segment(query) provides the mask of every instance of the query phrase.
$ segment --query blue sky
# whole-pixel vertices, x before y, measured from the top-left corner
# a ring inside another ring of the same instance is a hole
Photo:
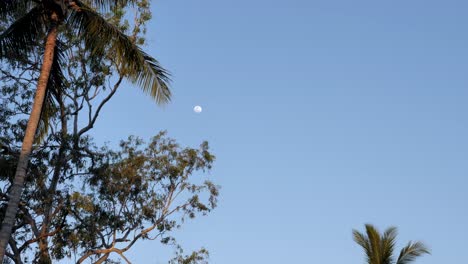
[[[382,229],[392,225],[399,227],[399,246],[410,240],[423,240],[434,252],[415,262],[423,264],[459,263],[468,243],[468,191],[468,127],[467,122],[468,74],[468,1],[447,1],[304,0],[279,1],[273,0],[201,1],[159,0],[153,2],[154,17],[149,29],[147,51],[159,59],[173,74],[173,102],[162,109],[132,86],[124,87],[103,113],[95,131],[97,140],[114,142],[131,134],[148,138],[164,128],[183,145],[197,146],[203,139],[209,141],[217,160],[209,177],[222,186],[219,206],[213,213],[185,225],[177,234],[179,240],[187,249],[209,248],[213,264],[262,263],[276,264],[293,263],[364,263],[363,251],[352,241],[351,232],[353,228],[362,230],[364,223],[372,223]],[[164,263],[172,250],[152,242],[140,244],[128,257],[136,263]],[[201,114],[193,114],[192,107],[198,104],[204,108]]]

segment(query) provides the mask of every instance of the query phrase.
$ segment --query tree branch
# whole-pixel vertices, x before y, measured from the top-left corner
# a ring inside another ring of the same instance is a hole
[[[78,133],[78,137],[93,128],[95,122],[103,106],[110,100],[117,90],[117,89],[120,85],[121,81],[123,80],[123,76],[120,76],[118,80],[111,91],[108,95],[99,105],[94,115],[89,122],[87,126],[81,129]]]

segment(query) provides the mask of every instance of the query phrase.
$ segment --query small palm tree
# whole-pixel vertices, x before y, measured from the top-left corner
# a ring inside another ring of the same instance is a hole
[[[43,52],[42,63],[33,104],[23,141],[20,155],[13,183],[10,189],[8,206],[6,210],[0,233],[0,263],[3,263],[5,252],[11,233],[24,185],[27,167],[41,117],[45,116],[48,103],[46,99],[49,93],[55,93],[62,88],[60,78],[64,78],[60,66],[64,57],[61,53],[58,37],[62,30],[71,31],[82,38],[86,47],[92,54],[101,55],[111,49],[119,71],[128,79],[140,87],[160,104],[168,102],[171,94],[168,85],[168,79],[166,71],[159,65],[158,61],[147,54],[138,47],[133,40],[103,18],[96,10],[106,11],[118,6],[133,4],[136,0],[0,0],[0,20],[16,20],[0,36],[0,59],[24,58],[36,50],[38,43],[43,44]]]
[[[366,234],[361,233],[357,230],[353,230],[353,235],[354,241],[360,245],[364,249],[366,256],[366,264],[408,264],[415,260],[416,258],[425,254],[430,254],[429,249],[421,242],[410,242],[401,250],[397,259],[395,260],[394,252],[397,233],[397,227],[389,227],[382,235],[373,225],[365,224]]]

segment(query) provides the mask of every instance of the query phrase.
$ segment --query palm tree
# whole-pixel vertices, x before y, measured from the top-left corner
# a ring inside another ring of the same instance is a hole
[[[139,86],[159,104],[167,103],[170,99],[171,94],[168,85],[169,80],[167,72],[161,67],[157,61],[139,48],[132,39],[104,19],[96,10],[106,11],[117,6],[133,4],[136,0],[89,0],[85,2],[91,4],[95,9],[79,0],[1,0],[0,5],[0,19],[16,19],[0,36],[0,59],[26,57],[33,52],[39,43],[43,43],[43,56],[33,104],[27,125],[13,183],[10,189],[9,200],[0,232],[0,263],[2,263],[15,219],[24,185],[27,167],[40,120],[45,116],[44,111],[52,103],[46,100],[48,93],[53,93],[62,88],[60,80],[63,76],[60,66],[62,56],[58,39],[61,30],[70,30],[82,38],[87,49],[98,57],[111,48],[119,71],[128,79]],[[19,13],[24,13],[21,17],[17,19]]]
[[[430,254],[429,249],[421,242],[409,242],[406,246],[402,248],[398,257],[396,260],[394,254],[395,242],[397,234],[397,228],[393,227],[388,228],[382,235],[373,225],[365,224],[366,234],[361,233],[357,230],[353,230],[353,235],[354,241],[360,245],[364,249],[366,256],[366,264],[408,264],[415,260],[416,258],[425,254]]]

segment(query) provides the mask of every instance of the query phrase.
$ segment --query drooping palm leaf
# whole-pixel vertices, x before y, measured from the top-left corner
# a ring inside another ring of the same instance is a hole
[[[99,56],[103,55],[106,50],[112,49],[113,55],[116,63],[120,71],[132,82],[140,86],[144,92],[151,96],[157,103],[162,104],[166,103],[170,101],[171,93],[168,86],[169,81],[168,72],[160,66],[158,61],[144,52],[130,38],[113,25],[109,23],[99,14],[81,2],[77,1],[76,2],[80,9],[74,9],[69,19],[68,24],[83,38],[88,50]]]
[[[19,1],[17,0],[2,0],[0,3],[0,14],[3,15],[6,13],[12,12],[16,7]]]
[[[409,242],[407,246],[406,246],[402,249],[398,258],[396,264],[408,264],[418,257],[425,254],[430,254],[430,252],[428,248],[421,242]]]
[[[47,86],[47,91],[41,114],[41,116],[36,134],[36,142],[40,142],[48,133],[50,125],[50,120],[57,114],[59,110],[58,105],[59,100],[59,96],[61,96],[62,92],[66,85],[66,79],[63,73],[62,69],[62,65],[64,65],[65,57],[64,44],[57,40],[54,52],[54,58],[51,69]]]
[[[56,106],[55,102],[50,94],[47,94],[45,99],[44,102],[38,126],[36,133],[35,139],[35,143],[40,143],[46,137],[49,132],[50,124],[50,120],[57,114],[58,110],[57,106]]]
[[[54,53],[54,57],[49,78],[47,89],[55,98],[59,98],[58,97],[62,90],[64,90],[67,82],[62,70],[62,65],[66,65],[66,48],[64,43],[57,38]]]
[[[16,14],[20,14],[26,11],[30,5],[32,1],[30,0],[1,0],[0,3],[0,19],[5,19],[8,17],[15,16]]]
[[[115,7],[120,6],[134,5],[137,1],[133,0],[89,0],[88,2],[93,6],[99,9],[99,10],[106,11],[110,10]],[[78,1],[72,1],[71,2],[75,3]]]
[[[16,56],[24,55],[31,51],[31,47],[37,44],[38,38],[44,35],[45,29],[45,19],[46,19],[43,8],[39,6],[32,9],[25,15],[16,21],[6,30],[0,35],[0,59],[5,58],[12,58]]]

